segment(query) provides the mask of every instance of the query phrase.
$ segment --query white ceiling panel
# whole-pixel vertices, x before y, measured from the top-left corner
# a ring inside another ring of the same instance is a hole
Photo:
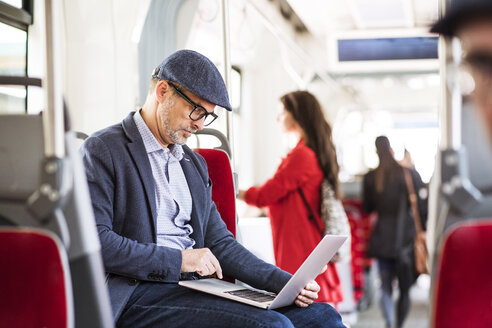
[[[347,0],[343,1],[337,0],[288,0],[289,4],[312,33],[319,36],[325,35],[334,31],[358,29],[391,28],[405,28],[424,27],[428,26],[438,18],[438,0]]]
[[[398,27],[412,27],[414,24],[413,9],[411,0],[349,0],[348,2],[350,6],[357,25],[358,29],[371,28]]]

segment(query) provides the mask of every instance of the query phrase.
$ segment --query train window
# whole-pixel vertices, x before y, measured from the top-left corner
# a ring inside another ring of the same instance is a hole
[[[0,22],[0,75],[5,76],[26,76],[27,36],[27,32],[21,30]],[[26,108],[26,86],[10,86],[0,86],[0,112],[19,113],[25,112]]]
[[[26,46],[27,34],[26,32],[2,23],[0,23],[0,45],[1,43],[0,52],[0,74],[4,75],[15,76],[24,75],[26,70],[26,53],[27,51]]]
[[[429,182],[434,170],[436,150],[438,149],[438,140],[439,136],[437,112],[435,108],[429,108],[424,111],[419,111],[408,113],[403,113],[396,110],[362,111],[354,110],[337,122],[335,138],[339,163],[341,167],[340,178],[343,182],[351,181],[357,176],[377,166],[379,162],[374,144],[375,138],[380,135],[386,135],[390,140],[397,161],[403,159],[405,149],[409,152],[415,168],[420,174],[424,182]]]
[[[18,82],[27,77],[27,48],[28,27],[32,22],[32,1],[12,0],[8,1],[0,1],[0,76],[4,78],[0,87],[0,113],[22,113],[27,111],[27,100],[28,88],[26,82]],[[14,81],[11,86],[9,81]],[[17,81],[16,78],[22,78]]]
[[[28,26],[33,23],[32,16],[33,0],[0,0],[0,22],[16,27],[25,31],[27,31]]]
[[[231,104],[235,113],[239,113],[240,111],[241,99],[241,92],[242,88],[241,83],[241,74],[239,68],[235,67],[232,67],[231,74],[231,88],[230,92],[231,96]]]
[[[22,8],[22,0],[5,0],[1,2],[4,2],[10,5],[18,8]]]
[[[26,88],[22,86],[2,86],[0,89],[0,113],[3,114],[7,113],[10,114],[15,114],[24,113],[26,106],[25,107],[26,99]]]
[[[22,0],[5,0],[1,1],[4,2],[14,7],[21,8],[22,8]]]

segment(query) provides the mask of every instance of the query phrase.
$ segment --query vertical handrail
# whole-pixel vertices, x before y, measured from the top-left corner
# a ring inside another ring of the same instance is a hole
[[[441,36],[439,41],[439,45],[441,88],[440,128],[441,128],[440,153],[436,162],[436,168],[430,191],[435,193],[429,197],[430,204],[429,205],[429,224],[428,228],[432,230],[429,239],[431,255],[430,260],[435,263],[437,257],[432,255],[437,255],[442,234],[443,234],[447,215],[443,215],[449,204],[441,204],[442,196],[441,189],[443,184],[442,177],[442,163],[445,159],[442,153],[447,150],[458,150],[461,146],[461,121],[462,97],[459,82],[455,73],[448,68],[458,66],[461,60],[461,46],[458,38],[449,38]],[[440,18],[444,16],[450,0],[440,0],[439,7]]]
[[[222,18],[222,26],[223,46],[224,68],[224,78],[226,86],[229,96],[230,103],[232,103],[231,85],[230,76],[231,71],[230,48],[230,34],[229,13],[228,0],[222,0],[221,4]],[[234,172],[235,170],[235,158],[234,153],[233,130],[233,112],[227,112],[226,117],[226,134],[231,150],[231,154],[232,166]]]
[[[441,142],[441,149],[458,149],[461,145],[461,119],[462,97],[459,82],[453,72],[448,72],[448,66],[456,67],[460,64],[461,56],[461,46],[459,40],[455,38],[451,39],[444,37],[440,37],[439,45],[440,57],[441,91],[441,102],[442,110],[441,125],[442,129]]]
[[[433,237],[428,239],[432,252],[432,267],[437,268],[437,260],[443,236],[450,220],[460,219],[466,216],[482,199],[482,194],[471,182],[468,177],[468,169],[465,148],[462,144],[462,109],[463,101],[458,72],[458,68],[461,63],[462,53],[461,43],[458,38],[447,38],[441,36],[440,42],[441,86],[441,118],[440,122],[442,131],[439,158],[433,180],[431,200],[429,207],[432,211],[429,217],[429,222]],[[444,14],[449,0],[441,0],[441,18]]]
[[[437,271],[440,244],[445,227],[445,223],[449,213],[450,204],[446,201],[443,201],[443,196],[441,191],[442,183],[442,165],[444,150],[457,149],[461,146],[461,113],[462,99],[459,85],[456,80],[456,75],[449,71],[448,68],[459,62],[461,53],[460,45],[458,40],[440,36],[439,43],[440,76],[441,80],[440,109],[439,125],[441,129],[441,135],[439,147],[440,152],[437,157],[436,166],[434,174],[430,185],[428,221],[427,230],[428,234],[429,263],[431,278],[431,285],[430,289],[431,301],[431,320],[430,325],[433,325],[433,318],[435,314],[436,302],[435,296]],[[445,14],[450,0],[439,0],[439,17],[442,18]]]
[[[61,49],[61,28],[57,27],[57,13],[60,13],[60,1],[52,0],[45,0],[46,32],[46,74],[43,83],[46,89],[46,98],[45,109],[43,113],[43,124],[45,151],[45,157],[52,157],[63,158],[65,154],[64,133],[64,125],[63,98],[62,91],[63,83],[60,63],[62,62]]]

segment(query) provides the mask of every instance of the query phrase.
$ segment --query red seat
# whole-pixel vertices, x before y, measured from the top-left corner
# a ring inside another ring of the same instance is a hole
[[[212,182],[212,200],[215,202],[217,209],[228,228],[235,237],[236,235],[236,221],[235,198],[234,184],[231,166],[229,158],[224,151],[217,149],[195,149],[196,152],[203,156],[207,163],[209,176]]]
[[[71,310],[72,302],[68,263],[64,249],[54,234],[38,229],[0,228],[0,327],[71,327],[73,323]]]
[[[364,272],[372,265],[372,259],[366,257],[366,252],[372,225],[375,218],[375,214],[367,214],[363,212],[360,198],[343,199],[343,205],[348,217],[351,229],[351,262],[353,283],[354,295],[354,299],[358,302],[364,295],[365,287]]]
[[[445,238],[438,268],[436,290],[434,299],[433,328],[488,328],[492,327],[492,220],[482,220],[459,224],[451,230]]]

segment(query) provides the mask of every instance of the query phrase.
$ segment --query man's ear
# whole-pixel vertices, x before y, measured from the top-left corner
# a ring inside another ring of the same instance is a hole
[[[162,103],[163,103],[166,98],[166,94],[170,92],[170,85],[164,80],[162,80],[157,83],[154,91],[157,102]]]

